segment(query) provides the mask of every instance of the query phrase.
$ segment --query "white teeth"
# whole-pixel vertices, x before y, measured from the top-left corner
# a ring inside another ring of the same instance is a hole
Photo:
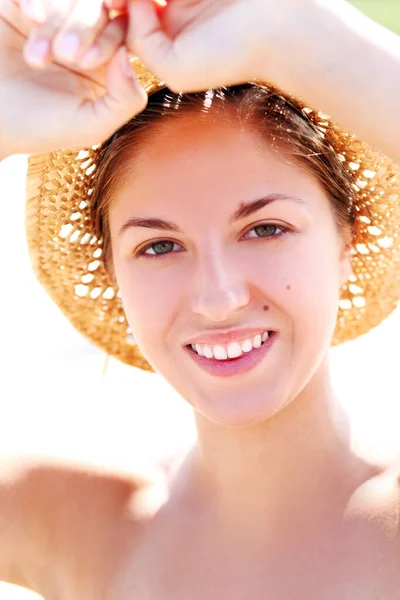
[[[270,333],[266,332],[262,334],[257,334],[251,339],[247,339],[241,342],[233,342],[226,346],[220,345],[213,346],[200,344],[191,344],[192,349],[200,355],[210,359],[214,358],[218,360],[226,360],[240,357],[244,353],[248,353],[255,349],[259,348],[268,338]]]
[[[214,346],[213,351],[214,357],[218,360],[226,360],[228,357],[226,350],[222,347],[224,346]]]
[[[241,345],[242,351],[246,353],[250,352],[253,348],[252,341],[249,339],[248,339],[241,343]]]
[[[210,346],[205,346],[207,345],[203,346],[204,356],[207,358],[213,358],[214,356],[213,352]]]
[[[227,353],[229,358],[236,358],[241,356],[242,354],[242,349],[240,344],[236,342],[229,344]]]
[[[254,348],[258,348],[261,347],[262,341],[261,336],[262,335],[258,334],[253,338],[253,342],[252,343]]]

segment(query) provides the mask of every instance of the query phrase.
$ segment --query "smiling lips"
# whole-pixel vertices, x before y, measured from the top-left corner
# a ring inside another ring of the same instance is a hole
[[[219,344],[215,345],[201,344],[191,344],[190,346],[194,352],[201,356],[209,359],[226,360],[240,357],[242,354],[249,353],[254,349],[259,349],[268,338],[271,332],[265,331],[263,333],[259,333],[241,341],[235,341],[228,344]]]

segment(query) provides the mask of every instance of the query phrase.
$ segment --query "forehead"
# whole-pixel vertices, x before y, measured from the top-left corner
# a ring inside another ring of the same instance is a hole
[[[322,188],[312,173],[289,158],[278,145],[271,146],[254,128],[240,126],[234,116],[227,111],[225,115],[209,113],[205,114],[190,113],[167,119],[146,131],[131,159],[127,159],[125,175],[113,199],[112,212],[123,213],[130,210],[146,212],[154,208],[165,213],[182,210],[186,212],[189,205],[193,216],[195,206],[210,210],[215,214],[220,209],[230,211],[241,202],[270,193],[283,193],[293,196],[324,196]]]

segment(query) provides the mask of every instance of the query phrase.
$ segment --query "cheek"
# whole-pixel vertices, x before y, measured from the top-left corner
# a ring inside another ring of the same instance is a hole
[[[283,245],[275,252],[259,254],[255,253],[247,266],[251,281],[258,281],[263,293],[278,310],[292,321],[294,328],[299,332],[317,329],[325,334],[330,331],[335,324],[339,298],[339,287],[340,267],[334,246],[309,237],[305,236],[294,241],[290,244]]]
[[[177,277],[176,269],[172,275],[171,270],[162,265],[162,258],[159,265],[142,265],[138,263],[134,265],[128,263],[122,266],[116,266],[116,273],[125,313],[130,326],[137,342],[145,354],[150,356],[153,352],[155,347],[162,349],[163,343],[171,327],[174,317],[179,309],[180,295],[182,284]]]
[[[286,297],[295,320],[295,329],[302,339],[313,337],[310,343],[331,338],[336,323],[339,298],[339,265],[338,258],[330,245],[316,244],[312,242],[299,247],[295,259],[288,265],[287,276],[285,287]]]

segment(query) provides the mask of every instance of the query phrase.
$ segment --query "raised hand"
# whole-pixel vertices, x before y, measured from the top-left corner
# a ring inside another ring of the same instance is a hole
[[[45,14],[30,15],[25,5],[9,0],[0,0],[0,155],[48,151],[63,148],[79,148],[100,143],[125,122],[144,108],[148,97],[137,84],[130,66],[125,48],[121,45],[126,26],[121,17],[114,23],[99,0],[62,0],[44,2]],[[66,55],[62,50],[62,36],[71,33],[77,34],[80,40],[79,49],[76,53],[67,48]]]
[[[125,40],[127,20],[126,16],[120,15],[110,20],[109,9],[101,0],[37,0],[19,0],[22,13],[26,20],[30,25],[29,38],[24,50],[25,59],[33,68],[44,68],[52,58],[66,64],[78,64],[85,69],[93,69],[102,65],[110,60],[118,48]]]
[[[277,63],[282,59],[281,40],[290,36],[299,11],[312,0],[282,0],[278,3],[274,0],[170,0],[163,9],[158,7],[154,0],[127,0],[125,5],[130,15],[128,46],[131,51],[139,56],[152,71],[175,91],[194,91],[247,81],[265,72],[266,40],[271,44],[270,56],[272,71],[277,70]],[[116,2],[121,9],[122,0],[108,0],[111,5]]]

